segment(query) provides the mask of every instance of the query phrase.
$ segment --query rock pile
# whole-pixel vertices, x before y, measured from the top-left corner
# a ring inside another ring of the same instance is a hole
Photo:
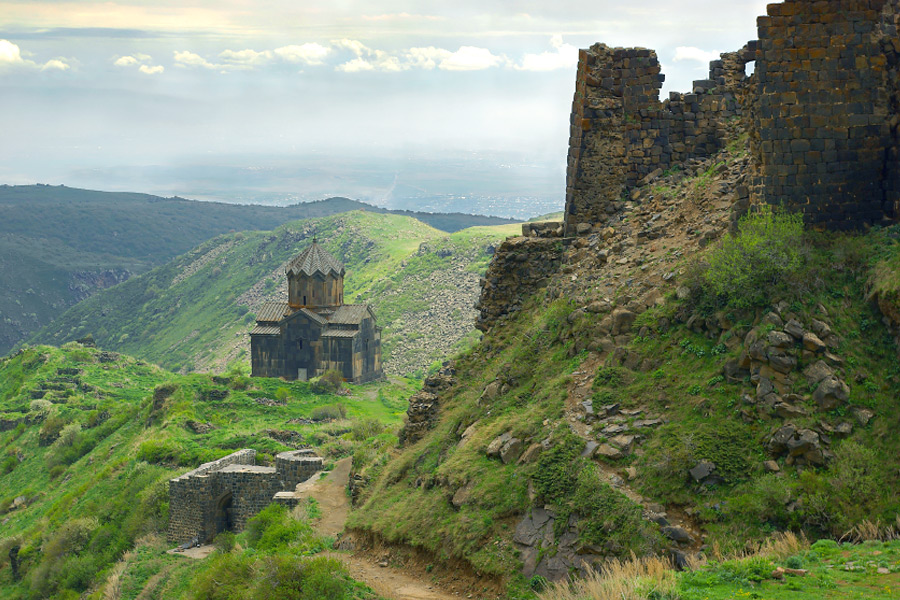
[[[423,384],[423,388],[410,397],[406,421],[399,435],[400,445],[411,445],[421,439],[434,425],[438,418],[440,403],[439,394],[453,385],[456,381],[454,376],[455,371],[449,363],[441,368],[439,372],[426,378]]]

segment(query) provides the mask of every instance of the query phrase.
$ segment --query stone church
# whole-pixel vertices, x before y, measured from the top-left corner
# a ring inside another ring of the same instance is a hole
[[[288,264],[285,270],[288,281],[288,302],[268,302],[258,310],[255,328],[250,332],[251,344],[252,376],[307,380],[330,370],[338,370],[348,382],[363,383],[383,378],[381,359],[381,329],[370,306],[363,304],[343,304],[344,266],[321,247],[314,238],[312,245]]]

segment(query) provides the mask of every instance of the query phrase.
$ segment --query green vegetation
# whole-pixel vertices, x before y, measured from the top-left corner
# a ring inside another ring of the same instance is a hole
[[[286,295],[282,264],[303,250],[315,235],[346,266],[345,301],[371,303],[384,330],[383,356],[401,365],[396,371],[407,373],[444,357],[473,329],[469,323],[457,321],[458,335],[448,336],[440,320],[453,318],[449,315],[423,315],[445,304],[448,295],[456,292],[457,278],[446,271],[472,269],[469,294],[461,307],[468,310],[480,276],[490,257],[486,250],[501,239],[512,226],[468,229],[449,236],[412,218],[358,211],[325,218],[289,223],[271,232],[246,232],[220,236],[158,268],[79,303],[33,337],[32,342],[59,344],[91,334],[101,348],[129,353],[182,372],[201,368],[222,370],[236,361],[249,362],[247,334],[255,322],[248,305],[267,299],[284,299]]]
[[[782,297],[789,293],[797,294],[808,289],[804,284],[811,274],[806,269],[802,215],[778,212],[765,205],[741,219],[736,234],[726,234],[720,246],[705,256],[706,263],[697,267],[694,284],[707,306],[739,309],[764,307],[770,304],[773,298]]]
[[[5,353],[17,343],[58,316],[68,307],[99,290],[160,265],[216,236],[232,232],[273,229],[288,221],[324,217],[355,210],[377,213],[391,212],[419,220],[443,231],[452,232],[469,227],[512,223],[507,219],[458,214],[438,214],[390,211],[344,198],[337,198],[285,207],[200,202],[176,198],[162,198],[145,194],[100,192],[57,186],[2,186],[0,190],[0,306],[0,353]]]
[[[0,512],[3,516],[0,565],[0,596],[5,598],[78,597],[115,575],[117,562],[125,560],[130,566],[121,573],[123,589],[134,589],[131,599],[152,579],[166,598],[188,598],[203,584],[205,569],[179,567],[187,559],[159,556],[168,512],[167,480],[201,464],[245,447],[258,449],[258,462],[271,461],[275,453],[310,443],[327,460],[350,455],[388,435],[393,435],[406,407],[387,399],[411,394],[410,384],[403,382],[358,388],[349,385],[350,396],[315,393],[307,383],[245,377],[239,370],[221,375],[178,375],[124,355],[116,355],[72,343],[63,348],[32,347],[0,361],[0,417],[9,429],[0,433],[0,456],[12,458],[0,479]],[[312,554],[329,544],[311,535],[308,525],[272,510],[259,517],[244,535],[216,542],[235,550],[210,562],[208,568],[217,575],[226,563],[246,570],[249,579],[220,597],[266,597],[265,565]],[[299,597],[366,597],[341,571],[319,559],[296,562],[289,572]],[[324,410],[329,418],[313,425],[303,424]],[[17,546],[15,576],[8,551]],[[337,575],[327,581],[320,574],[333,571]]]

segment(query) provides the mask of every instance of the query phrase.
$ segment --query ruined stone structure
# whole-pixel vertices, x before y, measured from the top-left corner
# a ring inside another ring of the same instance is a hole
[[[897,159],[898,146],[897,73],[898,50],[897,23],[900,5],[896,0],[834,0],[813,2],[789,0],[781,4],[769,4],[766,16],[758,18],[759,41],[756,71],[751,92],[754,103],[751,131],[757,174],[754,191],[759,200],[803,212],[807,222],[835,229],[847,229],[896,217],[900,176]]]
[[[241,531],[247,520],[274,501],[293,504],[293,488],[322,470],[322,459],[311,450],[302,450],[279,453],[276,457],[275,467],[259,466],[255,464],[256,450],[244,449],[213,462],[207,463],[169,482],[169,521],[166,540],[173,543],[206,542],[222,531]]]
[[[791,0],[768,6],[768,14],[758,20],[759,40],[711,62],[709,80],[695,81],[691,94],[672,93],[664,103],[657,96],[663,80],[655,51],[639,48],[609,48],[600,43],[580,52],[571,120],[566,193],[565,236],[585,233],[618,211],[630,190],[652,176],[688,160],[709,156],[723,148],[725,122],[740,116],[751,136],[754,178],[743,197],[803,212],[807,222],[842,230],[897,217],[900,198],[900,79],[898,75],[900,0]],[[750,61],[755,61],[755,73],[749,79],[744,72]]]
[[[628,191],[652,173],[659,173],[690,158],[711,156],[724,146],[724,120],[743,114],[741,99],[746,82],[745,66],[755,54],[755,44],[751,43],[739,52],[722,55],[722,59],[711,62],[709,80],[694,81],[693,93],[672,93],[666,102],[659,102],[659,91],[664,80],[655,51],[641,48],[610,48],[600,43],[580,52],[570,128],[565,217],[566,234],[574,236],[578,224],[598,224],[616,212]]]
[[[288,264],[285,270],[289,287],[288,302],[271,302],[262,306],[257,315],[257,326],[250,332],[252,376],[307,380],[330,370],[338,370],[345,380],[357,383],[373,381],[383,377],[381,358],[381,331],[370,305],[348,305],[343,302],[344,266],[313,241],[312,245]]]

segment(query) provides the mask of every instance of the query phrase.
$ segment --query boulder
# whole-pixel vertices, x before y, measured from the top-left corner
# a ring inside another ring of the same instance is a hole
[[[784,327],[784,331],[790,335],[796,340],[799,341],[802,339],[805,332],[801,324],[795,319],[791,319],[786,323]]]
[[[486,453],[488,457],[495,457],[500,455],[500,452],[506,442],[510,440],[512,436],[510,433],[504,433],[496,438],[487,446]]]
[[[451,504],[458,509],[468,503],[471,498],[472,491],[473,491],[475,482],[471,481],[457,489],[451,500]]]
[[[764,469],[768,472],[772,473],[776,473],[780,472],[780,468],[777,462],[773,460],[768,460],[763,463]]]
[[[678,526],[666,526],[661,528],[661,533],[668,538],[677,543],[684,544],[693,543],[693,538],[687,530]]]
[[[809,413],[805,409],[785,402],[780,402],[775,404],[774,409],[775,413],[780,417],[784,419],[791,419],[805,416]]]
[[[831,410],[849,399],[850,389],[846,383],[832,375],[827,377],[821,381],[813,394],[813,399],[818,405],[821,410]]]
[[[705,460],[698,463],[696,466],[689,470],[689,473],[696,482],[701,482],[706,479],[714,473],[716,469],[716,464]]]
[[[611,332],[613,336],[629,333],[637,316],[636,314],[626,309],[618,308],[612,312],[612,325]]]
[[[624,457],[627,454],[620,449],[614,447],[607,443],[603,443],[595,450],[595,455],[612,460],[616,460]]]
[[[826,345],[815,333],[807,332],[803,334],[802,340],[803,348],[808,351],[817,353],[825,351]]]
[[[588,441],[585,446],[581,454],[581,457],[586,458],[592,457],[594,453],[599,445],[596,441]]]
[[[499,452],[500,458],[504,464],[508,464],[517,461],[522,454],[524,449],[522,440],[512,437],[504,443]]]
[[[786,374],[793,370],[797,365],[797,358],[786,353],[782,350],[773,348],[768,353],[769,362],[773,369],[781,373]]]
[[[526,464],[536,462],[543,450],[543,445],[540,443],[534,443],[529,446],[518,460],[518,464]]]
[[[866,426],[871,420],[875,415],[873,411],[865,408],[861,408],[857,407],[852,409],[852,412],[858,423],[862,426]]]
[[[768,344],[777,348],[789,348],[793,346],[794,342],[793,338],[788,334],[781,331],[770,331],[767,337]]]
[[[823,361],[821,360],[807,367],[803,372],[809,385],[812,386],[817,384],[826,378],[834,375],[834,370]]]

